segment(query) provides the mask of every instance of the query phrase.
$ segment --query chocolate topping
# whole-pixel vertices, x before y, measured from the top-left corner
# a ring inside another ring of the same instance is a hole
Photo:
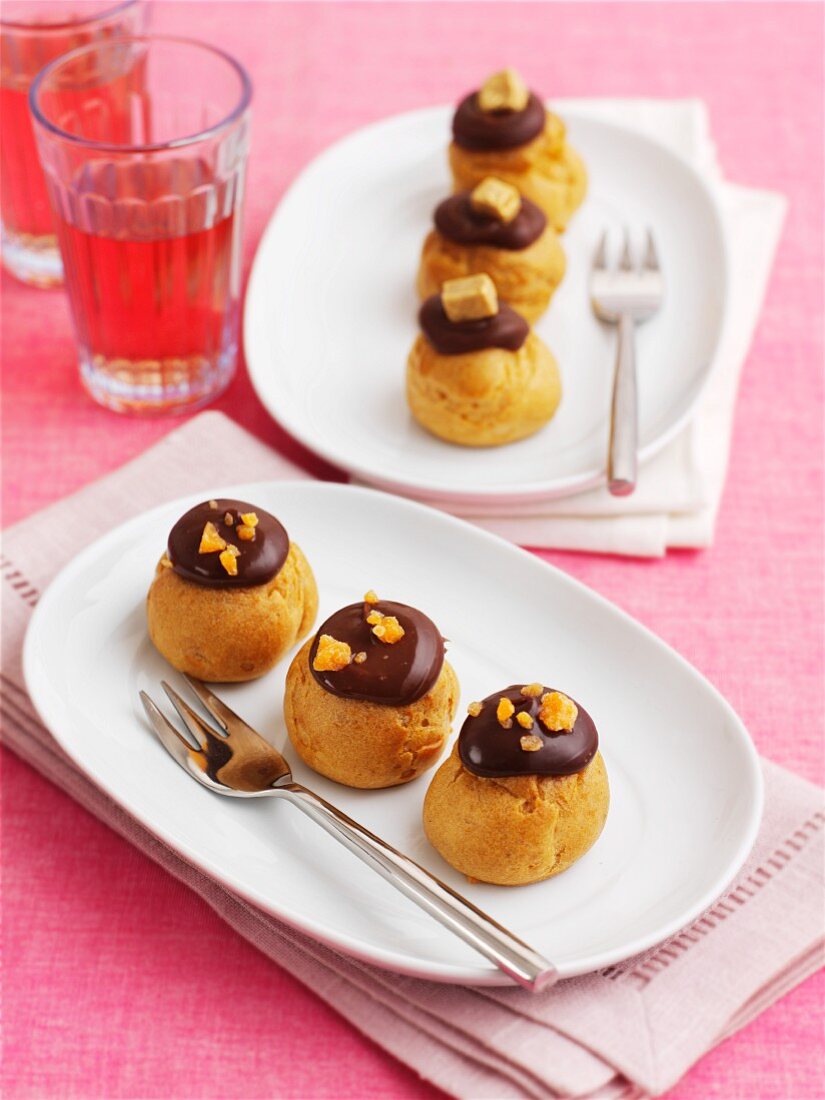
[[[439,204],[434,213],[434,225],[444,237],[459,244],[472,245],[484,245],[514,251],[524,250],[535,242],[545,230],[547,220],[542,210],[535,204],[523,196],[520,211],[512,221],[505,223],[490,215],[481,213],[474,209],[470,200],[471,191],[464,191],[450,197]]]
[[[250,587],[265,584],[276,576],[286,560],[290,545],[286,530],[273,516],[249,503],[228,499],[220,499],[201,503],[184,514],[173,527],[168,538],[167,553],[175,572],[185,580],[208,587]],[[219,552],[200,553],[199,548],[205,524],[211,522],[228,545],[238,547],[237,576],[231,576],[221,563]],[[238,538],[238,529],[241,524],[240,515],[254,512],[259,519],[252,540]],[[227,514],[232,516],[232,525],[225,523]]]
[[[522,685],[512,685],[487,697],[478,716],[469,716],[462,726],[458,744],[460,759],[466,769],[481,777],[498,778],[525,775],[560,776],[573,774],[584,769],[596,754],[598,747],[598,733],[590,715],[577,703],[578,714],[572,731],[550,732],[538,717],[541,706],[540,697],[525,697],[521,692]],[[511,728],[504,728],[498,721],[496,710],[501,696],[508,699],[516,706]],[[525,751],[521,746],[521,737],[526,734],[539,736],[544,745],[536,751]],[[517,722],[517,713],[528,713],[533,719],[533,726],[527,730]],[[542,694],[558,689],[544,688]]]
[[[333,614],[318,630],[309,655],[309,667],[315,679],[326,691],[342,697],[391,706],[401,706],[411,703],[425,695],[436,683],[444,661],[444,640],[433,622],[421,612],[404,604],[382,600],[375,604],[366,605],[362,602],[345,607]],[[349,645],[353,654],[364,652],[368,655],[362,663],[353,662],[341,671],[316,671],[313,666],[319,638],[323,633]],[[365,616],[373,610],[396,618],[404,630],[404,636],[392,644],[383,643],[375,636]]]
[[[444,311],[440,295],[434,295],[424,301],[419,312],[419,322],[424,335],[437,352],[444,355],[456,355],[496,347],[516,352],[524,343],[530,331],[529,325],[523,317],[505,303],[499,302],[498,313],[491,317],[471,321],[451,322]]]
[[[520,111],[503,111],[485,112],[479,107],[476,92],[472,92],[460,102],[453,117],[452,132],[455,143],[467,149],[480,151],[511,148],[523,145],[537,137],[543,130],[545,123],[545,108],[539,99],[531,93],[526,107]]]

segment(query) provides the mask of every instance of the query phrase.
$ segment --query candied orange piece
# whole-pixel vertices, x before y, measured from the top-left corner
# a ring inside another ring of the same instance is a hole
[[[231,552],[233,548],[228,548],[220,553],[219,560],[228,575],[233,576],[237,576],[238,572],[237,559],[238,555]]]
[[[348,666],[352,660],[352,651],[348,643],[337,640],[333,636],[324,634],[320,636],[313,663],[313,668],[317,671],[339,671]]]
[[[520,744],[523,751],[531,752],[538,751],[544,746],[541,737],[535,734],[529,734],[521,737],[520,740]]]
[[[199,547],[199,554],[206,554],[221,551],[226,548],[226,542],[219,533],[215,525],[211,522],[206,522],[202,534]]]
[[[561,692],[549,692],[542,696],[539,717],[547,729],[554,732],[567,731],[572,731],[578,715],[578,710],[575,703]]]
[[[511,700],[505,697],[501,697],[497,706],[496,715],[499,724],[506,728],[512,727],[512,717],[515,711],[515,707]]]

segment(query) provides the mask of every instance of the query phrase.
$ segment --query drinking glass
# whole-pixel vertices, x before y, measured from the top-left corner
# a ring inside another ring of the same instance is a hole
[[[28,102],[29,87],[34,77],[48,63],[66,52],[94,41],[104,41],[121,34],[138,34],[144,30],[146,7],[137,0],[96,0],[53,0],[4,0],[0,19],[0,225],[2,229],[2,262],[15,276],[32,285],[53,286],[62,282],[62,268],[45,183],[38,159]]]
[[[55,220],[79,348],[80,373],[85,386],[98,402],[118,411],[147,412],[180,411],[204,404],[226,387],[237,360],[242,204],[249,139],[250,80],[241,65],[221,50],[191,40],[161,36],[132,36],[80,48],[51,63],[34,81],[29,95],[37,142]]]

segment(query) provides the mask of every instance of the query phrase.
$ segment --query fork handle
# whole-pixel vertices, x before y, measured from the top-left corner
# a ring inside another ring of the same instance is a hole
[[[547,988],[558,979],[556,967],[470,902],[408,857],[398,851],[319,796],[299,784],[292,783],[276,789],[292,803],[401,892],[521,985],[536,993]]]
[[[635,490],[637,475],[638,417],[635,342],[635,323],[630,313],[621,313],[618,324],[618,344],[611,412],[611,423],[608,464],[608,487],[611,494],[617,496],[627,496]]]

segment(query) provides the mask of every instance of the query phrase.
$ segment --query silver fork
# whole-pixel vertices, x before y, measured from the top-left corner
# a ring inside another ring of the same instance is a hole
[[[286,759],[202,683],[186,675],[189,686],[218,725],[216,729],[200,715],[164,680],[162,686],[189,734],[188,738],[173,725],[143,690],[139,695],[155,734],[176,762],[193,778],[215,793],[240,798],[279,796],[293,804],[402,893],[525,988],[537,993],[557,981],[557,972],[552,964],[465,898],[312,791],[294,781]]]
[[[612,495],[624,496],[634,492],[637,475],[638,425],[638,408],[635,345],[635,325],[649,319],[660,307],[664,294],[664,283],[652,233],[648,228],[644,255],[641,266],[636,268],[633,263],[629,235],[625,229],[623,249],[617,269],[607,265],[607,231],[603,235],[594,258],[590,281],[591,302],[595,313],[601,320],[618,326],[618,345],[612,401],[608,467],[608,488]]]

